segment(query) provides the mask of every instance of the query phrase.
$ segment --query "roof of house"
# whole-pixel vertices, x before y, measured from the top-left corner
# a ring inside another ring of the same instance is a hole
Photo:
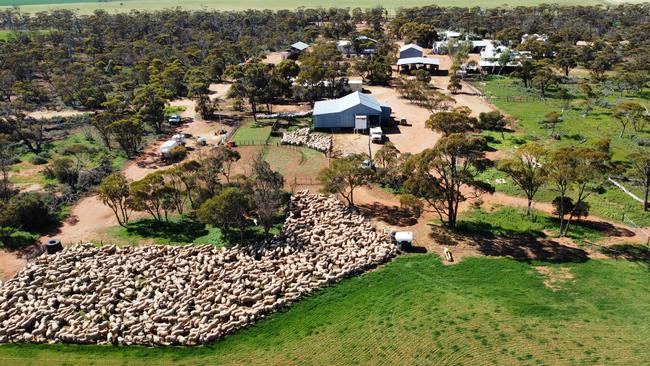
[[[493,40],[486,39],[483,39],[479,40],[471,40],[473,47],[487,47],[488,45],[492,45],[493,41]]]
[[[291,45],[291,47],[296,49],[302,51],[309,47],[309,45],[303,42],[299,41]]]
[[[460,37],[461,33],[459,32],[449,30],[442,33],[448,38],[453,37]]]
[[[319,115],[337,113],[344,111],[360,104],[370,108],[378,112],[382,111],[382,105],[373,96],[359,92],[355,92],[338,99],[322,101],[318,101],[314,105],[313,115]]]
[[[405,45],[401,47],[399,51],[401,52],[408,49],[412,48],[417,50],[421,52],[423,51],[423,48],[415,44],[411,43],[406,45]]]
[[[361,35],[363,36],[359,36],[355,39],[358,40],[362,40],[360,41],[366,40],[373,41],[371,42],[378,43],[378,41],[372,38],[365,36]]]
[[[398,60],[397,63],[398,66],[414,64],[435,65],[439,65],[439,60],[437,59],[421,57],[411,57],[409,58],[403,58]]]

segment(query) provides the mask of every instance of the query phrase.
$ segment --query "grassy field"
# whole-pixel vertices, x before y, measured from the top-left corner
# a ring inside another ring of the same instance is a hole
[[[533,239],[544,238],[548,235],[555,237],[559,235],[559,224],[556,218],[544,213],[535,211],[533,220],[526,215],[526,210],[522,208],[506,207],[497,207],[492,210],[488,211],[482,209],[469,211],[460,217],[459,230],[474,235],[516,237],[528,237]],[[580,222],[576,222],[571,228],[568,237],[579,243],[587,240],[591,242],[595,242],[605,237],[605,233],[596,228],[590,227]]]
[[[587,364],[640,365],[650,363],[650,325],[646,320],[650,315],[650,281],[647,264],[610,260],[594,260],[578,264],[538,264],[544,267],[539,270],[526,262],[482,257],[469,258],[454,266],[444,266],[435,255],[417,255],[399,258],[381,269],[343,282],[302,300],[285,312],[276,314],[209,347],[189,348],[163,348],[57,345],[0,345],[0,363],[15,365],[155,365],[370,365],[462,364],[485,365],[583,365]]]
[[[240,145],[260,145],[265,143],[269,139],[273,122],[269,120],[261,120],[257,122],[251,120],[244,122],[244,124],[238,128],[232,138],[234,142]]]
[[[155,10],[175,8],[179,6],[185,9],[200,10],[204,9],[213,10],[224,10],[271,9],[275,10],[284,9],[293,9],[303,6],[308,8],[329,7],[353,7],[370,8],[380,5],[392,11],[400,7],[411,7],[434,4],[429,0],[388,0],[384,1],[372,0],[360,0],[353,3],[340,0],[328,0],[324,1],[314,0],[283,0],[279,1],[261,0],[256,0],[241,2],[226,0],[186,0],[182,1],[164,0],[136,0],[92,1],[66,0],[0,0],[0,8],[9,6],[20,5],[22,11],[32,13],[60,9],[67,9],[76,10],[81,14],[90,14],[97,9],[102,9],[111,12],[127,12],[133,10]],[[434,5],[442,6],[493,7],[502,6],[509,3],[502,0],[464,0],[460,1],[448,0],[437,0]],[[551,1],[539,0],[521,0],[510,4],[519,6],[534,5],[545,3],[551,3],[569,5],[587,5],[610,4],[615,1],[595,0],[578,1],[574,0],[555,0]],[[642,2],[639,0],[629,0],[626,2]]]
[[[109,159],[113,168],[118,169],[122,167],[126,162],[127,158],[120,150],[116,149],[108,150],[100,144],[95,141],[86,139],[84,132],[76,132],[60,140],[44,145],[43,150],[39,155],[50,161],[55,158],[66,157],[72,157],[67,151],[72,147],[83,146],[89,149],[88,153],[82,154],[82,160],[87,163],[87,168],[92,168],[97,166],[103,158]],[[43,172],[44,164],[39,165],[34,163],[39,156],[31,152],[28,152],[20,157],[21,162],[12,166],[11,170],[17,174],[10,177],[10,181],[14,184],[25,186],[36,184],[43,186],[58,183],[55,179],[47,178]],[[47,163],[44,159],[42,162]]]
[[[505,77],[490,77],[486,81],[475,83],[486,95],[496,107],[518,119],[517,133],[505,134],[505,141],[498,132],[485,132],[494,141],[489,145],[510,155],[521,144],[531,140],[551,148],[566,145],[589,145],[604,137],[611,138],[611,149],[614,160],[624,161],[636,144],[630,137],[635,134],[643,138],[650,138],[650,131],[636,133],[630,127],[624,137],[620,137],[620,126],[616,120],[612,118],[606,108],[595,106],[592,112],[583,117],[583,110],[572,107],[564,109],[563,116],[564,121],[555,129],[563,138],[559,141],[551,138],[548,132],[539,123],[547,112],[563,110],[563,102],[552,95],[544,100],[538,99],[536,92],[524,88],[518,80]],[[634,200],[613,186],[607,186],[603,193],[594,193],[587,200],[591,206],[591,214],[617,221],[622,221],[623,214],[640,226],[650,226],[650,215],[644,212],[640,203]],[[506,178],[506,184],[495,184],[496,190],[507,194],[522,196],[522,192],[502,173],[490,168],[482,177],[494,183],[497,178]],[[543,187],[535,198],[540,201],[549,202],[558,195],[548,187]],[[628,95],[625,99],[639,102],[649,106],[650,102],[636,95]],[[620,98],[616,95],[612,95],[605,98],[610,104],[616,104]],[[575,105],[580,99],[580,94],[575,90],[570,90],[577,95],[571,105]],[[512,97],[525,97],[524,101],[513,101]]]

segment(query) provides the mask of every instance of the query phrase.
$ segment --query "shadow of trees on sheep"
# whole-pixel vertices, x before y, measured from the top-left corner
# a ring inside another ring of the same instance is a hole
[[[460,221],[455,232],[467,239],[482,253],[489,256],[505,256],[520,260],[528,261],[535,260],[554,263],[577,262],[586,262],[589,258],[588,253],[580,248],[570,247],[548,238],[544,232],[537,230],[518,231],[500,227],[484,222]],[[453,240],[453,236],[447,235],[446,240]]]
[[[620,259],[624,259],[646,265],[650,271],[650,247],[645,245],[639,244],[618,244],[610,246],[601,248],[601,252],[606,255],[615,258]]]

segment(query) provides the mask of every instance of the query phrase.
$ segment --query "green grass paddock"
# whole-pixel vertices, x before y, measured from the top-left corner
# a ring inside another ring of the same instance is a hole
[[[381,269],[342,282],[296,303],[288,311],[276,314],[211,346],[194,348],[162,348],[62,345],[0,345],[0,364],[15,365],[307,365],[479,364],[484,365],[583,365],[588,364],[637,365],[650,363],[650,301],[648,263],[610,260],[591,260],[584,263],[550,264],[536,263],[548,267],[549,273],[569,273],[568,279],[556,281],[554,290],[543,283],[548,279],[527,262],[483,257],[467,258],[457,265],[444,266],[436,255],[417,255],[398,258]]]

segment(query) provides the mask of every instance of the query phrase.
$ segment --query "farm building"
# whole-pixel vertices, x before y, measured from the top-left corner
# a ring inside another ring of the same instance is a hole
[[[358,54],[363,55],[374,55],[377,51],[377,47],[378,41],[372,38],[365,36],[358,36],[354,41],[344,40],[339,40],[336,44],[337,49],[345,56],[353,56]]]
[[[527,55],[523,52],[519,52],[502,45],[497,46],[489,45],[480,53],[480,58],[479,65],[482,71],[489,73],[507,73],[511,72],[515,69],[521,67],[521,60]],[[507,57],[507,61],[503,59]]]
[[[423,57],[423,48],[415,44],[411,43],[401,47],[399,51],[399,57],[400,59],[405,58]]]
[[[391,107],[380,103],[372,96],[358,92],[354,92],[344,97],[338,99],[316,102],[314,106],[313,115],[314,128],[325,128],[329,129],[350,128],[355,128],[355,121],[358,117],[365,116],[370,125],[378,125],[390,119]]]
[[[397,63],[398,68],[398,72],[405,71],[411,71],[419,68],[423,68],[429,71],[435,71],[439,69],[439,60],[430,58],[420,57],[411,57],[409,58],[400,58]]]
[[[451,53],[459,48],[461,42],[471,42],[471,46],[470,53],[479,53],[489,45],[490,45],[495,41],[487,39],[482,39],[478,40],[471,40],[467,41],[453,40],[449,40],[437,41],[433,43],[432,48],[433,53],[438,54],[447,54]]]
[[[289,47],[287,51],[288,53],[285,58],[292,59],[297,59],[309,46],[308,44],[299,41],[295,43],[290,46]]]

